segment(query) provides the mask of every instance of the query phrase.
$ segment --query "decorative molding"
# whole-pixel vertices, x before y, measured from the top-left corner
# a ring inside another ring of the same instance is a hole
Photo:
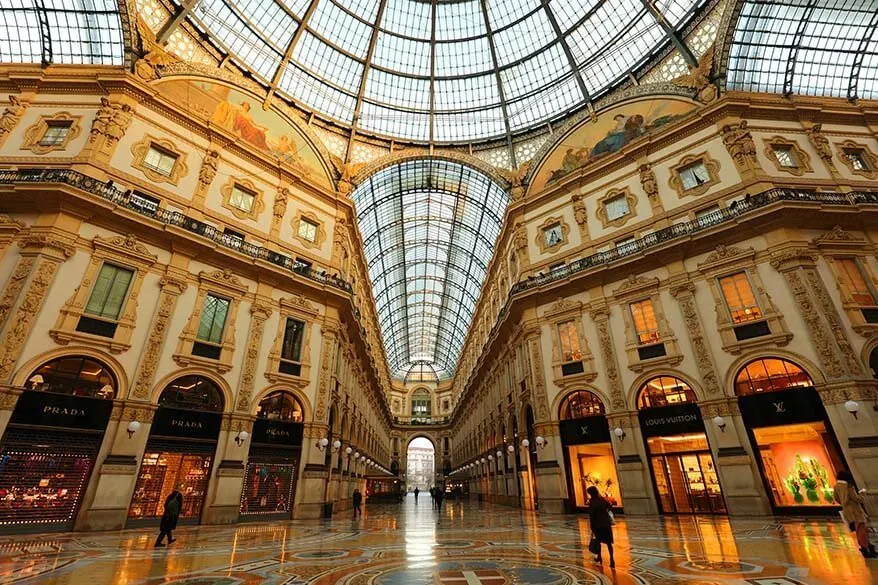
[[[752,247],[743,248],[721,244],[716,247],[716,249],[707,256],[703,262],[697,265],[698,270],[705,273],[720,269],[725,265],[731,262],[743,261],[752,261],[756,253]]]
[[[748,126],[747,120],[741,120],[736,124],[727,124],[722,127],[721,132],[723,143],[736,166],[741,173],[745,173],[756,170],[761,170],[756,155],[757,152],[756,145]]]
[[[313,249],[319,249],[326,237],[326,231],[323,223],[318,218],[316,214],[310,211],[305,211],[299,210],[291,221],[293,232],[293,237],[303,244],[306,248]],[[312,241],[300,235],[299,230],[300,225],[303,221],[308,222],[316,226],[315,235],[315,239]]]
[[[720,166],[719,162],[710,157],[706,151],[701,153],[684,156],[679,162],[670,169],[669,185],[675,190],[680,198],[692,196],[695,197],[705,194],[708,190],[719,183],[719,174]],[[680,171],[699,162],[703,164],[708,173],[709,180],[695,187],[688,189],[683,187]]]
[[[38,155],[43,155],[50,152],[66,150],[70,142],[80,135],[82,129],[80,124],[81,116],[74,116],[67,112],[59,112],[52,115],[43,115],[37,122],[26,129],[24,133],[24,139],[21,149],[30,151]],[[41,141],[48,130],[51,122],[69,122],[68,130],[62,141],[55,144],[43,145]]]
[[[857,355],[847,337],[843,321],[830,297],[824,282],[818,273],[815,267],[806,267],[803,272],[809,288],[816,299],[818,307],[821,311],[829,327],[838,348],[844,366],[848,374],[853,377],[863,377],[865,372],[857,357]]]
[[[706,395],[711,396],[718,396],[724,394],[708,339],[704,334],[704,330],[695,299],[695,285],[690,281],[672,288],[671,293],[676,299],[681,311],[694,356]]]
[[[774,136],[763,140],[765,145],[764,152],[765,157],[772,162],[778,171],[796,176],[800,176],[814,171],[810,163],[810,155],[800,147],[796,141],[788,139],[779,135]],[[782,165],[776,155],[776,151],[780,148],[785,148],[789,150],[793,159],[797,165],[792,167]]]
[[[261,348],[265,321],[271,316],[272,311],[269,305],[256,301],[250,307],[251,320],[242,367],[242,371],[238,387],[236,407],[237,412],[249,412],[250,406],[250,398],[253,392],[259,353]]]
[[[88,144],[95,148],[96,152],[104,156],[107,161],[118,143],[125,134],[133,119],[134,113],[133,107],[127,103],[115,103],[104,97],[100,97],[101,105],[96,114],[91,126]]]
[[[664,212],[663,205],[660,198],[658,184],[656,176],[650,165],[646,163],[639,165],[639,177],[642,188],[648,199],[654,214],[658,215]]]
[[[583,197],[578,194],[574,194],[571,199],[575,220],[579,228],[580,238],[583,243],[589,240],[589,233],[587,221],[588,216],[586,206]]]
[[[176,186],[181,178],[189,171],[186,162],[186,155],[169,140],[148,135],[144,135],[142,139],[131,146],[131,152],[133,156],[131,167],[140,171],[149,179],[157,183],[169,183]],[[176,157],[173,167],[168,175],[162,173],[145,164],[145,159],[152,146],[168,152]]]
[[[836,147],[839,159],[848,169],[852,174],[861,176],[867,179],[873,180],[878,178],[878,156],[865,144],[858,143],[852,140],[847,140],[837,144]],[[863,169],[856,169],[847,155],[845,151],[849,149],[859,151],[863,158],[867,168]]]
[[[16,95],[9,94],[8,99],[9,104],[5,108],[0,118],[0,146],[2,146],[5,142],[23,116],[30,103],[21,101]]]
[[[614,410],[621,411],[627,408],[614,345],[611,331],[609,325],[609,311],[606,307],[596,309],[590,314],[597,327],[598,333],[598,339],[607,380],[607,386],[610,393],[611,403]]]
[[[719,95],[719,89],[711,80],[714,58],[715,42],[702,56],[698,62],[697,66],[689,66],[689,73],[672,80],[672,84],[695,90],[697,98],[700,102],[707,104],[711,103],[717,99]]]
[[[811,145],[816,150],[818,155],[834,178],[838,178],[839,174],[834,162],[830,144],[830,142],[822,132],[822,124],[818,123],[805,130],[806,134]]]
[[[657,277],[652,277],[648,278],[631,273],[626,279],[612,294],[617,300],[643,294],[647,291],[653,292],[657,290],[661,280]]]
[[[36,257],[32,255],[20,257],[12,274],[7,281],[2,298],[0,298],[0,332],[2,332],[14,305],[15,305],[36,261]]]
[[[230,211],[237,219],[257,221],[259,216],[265,207],[262,191],[258,189],[252,181],[244,178],[240,178],[230,177],[226,184],[220,189],[222,196],[222,207]],[[249,212],[231,204],[230,201],[233,191],[236,186],[253,195],[254,197],[253,203]]]
[[[637,197],[631,192],[629,188],[625,187],[620,189],[612,189],[597,201],[596,216],[601,223],[604,229],[611,227],[621,227],[636,216]],[[608,219],[605,203],[618,197],[623,197],[627,200],[628,213],[614,219]]]
[[[131,395],[138,399],[145,400],[149,398],[158,364],[167,336],[167,329],[178,298],[186,290],[187,285],[184,280],[165,275],[160,282],[161,290],[158,305],[139,365],[138,373],[133,385]]]
[[[856,247],[862,247],[868,245],[864,237],[853,234],[845,230],[840,226],[836,224],[832,229],[813,239],[811,243],[818,247],[833,246],[843,245],[841,246],[853,245]]]

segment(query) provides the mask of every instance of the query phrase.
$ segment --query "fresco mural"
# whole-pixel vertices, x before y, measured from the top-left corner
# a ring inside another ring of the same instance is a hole
[[[665,98],[636,100],[600,113],[595,121],[585,121],[565,137],[544,160],[532,183],[535,191],[560,180],[567,175],[602,157],[615,153],[629,143],[658,129],[684,116],[696,108],[696,104],[681,99]]]
[[[298,129],[274,110],[264,110],[260,101],[238,90],[221,84],[198,80],[170,80],[159,85],[159,90],[176,104],[226,130],[239,138],[245,147],[257,149],[310,173],[313,177],[328,185],[329,181],[319,156]]]

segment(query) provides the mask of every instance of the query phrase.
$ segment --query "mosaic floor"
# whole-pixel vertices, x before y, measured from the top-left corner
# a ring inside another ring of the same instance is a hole
[[[176,532],[177,542],[165,549],[153,549],[154,531],[144,530],[0,538],[0,583],[87,585],[117,584],[234,585],[514,585],[664,585],[680,583],[691,585],[864,585],[878,582],[878,561],[864,561],[840,522],[825,519],[781,520],[770,518],[737,520],[683,517],[619,519],[616,527],[617,569],[595,565],[585,548],[589,535],[587,520],[580,516],[543,517],[502,507],[452,504],[439,513],[432,510],[428,498],[416,505],[411,497],[404,504],[367,507],[365,518],[211,527],[185,527]]]

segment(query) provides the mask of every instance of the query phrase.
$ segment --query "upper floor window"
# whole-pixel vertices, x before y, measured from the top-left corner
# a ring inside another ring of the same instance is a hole
[[[799,168],[799,163],[797,157],[791,146],[783,145],[773,145],[772,150],[777,161],[780,166],[786,168]]]
[[[564,238],[563,233],[563,229],[560,223],[555,223],[543,229],[543,234],[546,246],[547,247],[553,247],[562,243]]]
[[[256,194],[248,190],[237,184],[232,187],[229,199],[229,205],[247,213],[251,213],[256,199]]]
[[[842,150],[843,155],[848,162],[851,168],[855,171],[872,171],[872,170],[864,149],[860,148],[853,148],[847,147]]]
[[[668,406],[677,404],[698,402],[694,392],[687,383],[677,378],[669,376],[660,376],[649,381],[642,386],[638,396],[638,409]]]
[[[737,324],[760,319],[762,315],[754,294],[747,273],[742,271],[719,279],[719,284],[733,323]]]
[[[636,331],[638,343],[642,345],[661,342],[661,338],[652,302],[649,298],[641,301],[630,304],[630,309]]]
[[[735,393],[740,396],[763,392],[772,392],[797,387],[808,387],[813,386],[813,382],[808,374],[796,364],[786,360],[774,358],[753,360],[740,370],[735,381]]]
[[[172,153],[151,143],[143,159],[143,165],[152,170],[165,176],[171,177],[179,155]]]
[[[411,413],[413,417],[420,416],[428,416],[431,414],[432,404],[432,400],[429,391],[422,389],[414,392],[411,401]]]
[[[302,345],[305,323],[301,321],[291,318],[287,318],[284,331],[284,337],[281,352],[281,359],[286,361],[301,362]]]
[[[160,200],[156,198],[137,191],[132,191],[129,196],[129,204],[136,209],[147,214],[154,214],[158,209],[160,204]]]
[[[318,224],[309,220],[304,218],[299,218],[298,227],[297,231],[299,236],[310,242],[315,242],[317,238]]]
[[[700,160],[678,170],[683,190],[688,190],[696,188],[706,183],[710,182],[711,178],[709,173],[703,161]]]
[[[104,263],[96,279],[95,284],[85,308],[84,313],[107,320],[114,321],[118,320],[126,299],[128,291],[134,276],[134,271],[107,263]]]
[[[606,214],[607,220],[612,221],[624,217],[630,213],[630,209],[628,199],[625,194],[623,194],[607,200],[603,202]]]
[[[578,361],[582,359],[581,349],[575,322],[571,320],[559,324],[558,329],[563,363],[564,362]]]
[[[221,298],[212,294],[207,294],[205,299],[200,318],[197,334],[197,339],[206,342],[214,344],[221,344],[224,330],[231,303],[228,299]]]
[[[560,415],[560,420],[567,420],[587,417],[601,415],[605,414],[605,409],[600,399],[594,393],[587,391],[582,390],[578,391],[574,391],[565,398],[561,406]]]
[[[45,147],[50,147],[63,145],[72,127],[72,121],[66,120],[51,120],[47,121],[45,130],[39,141],[39,145]]]
[[[851,257],[845,257],[843,258],[836,258],[834,262],[838,266],[839,276],[843,286],[848,290],[854,302],[861,305],[876,305],[875,298],[872,288],[869,284],[858,259]]]

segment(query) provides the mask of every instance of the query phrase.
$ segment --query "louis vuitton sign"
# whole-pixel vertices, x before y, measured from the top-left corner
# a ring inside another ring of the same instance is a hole
[[[217,439],[220,430],[222,417],[221,413],[189,410],[161,407],[155,413],[151,431],[152,435],[168,437],[202,439]]]
[[[677,405],[647,409],[639,411],[639,418],[642,432],[645,437],[663,436],[703,432],[704,428],[703,420],[698,404],[686,403]]]
[[[20,396],[9,422],[19,424],[105,431],[114,404],[112,400],[39,391],[26,390]]]
[[[812,388],[797,388],[783,391],[759,393],[746,396],[739,398],[739,404],[742,415],[748,426],[755,427],[773,426],[825,420],[825,412],[818,393]]]
[[[608,420],[603,416],[594,416],[568,420],[563,420],[559,422],[561,440],[562,444],[567,445],[598,443],[603,443],[610,442],[610,434]]]

